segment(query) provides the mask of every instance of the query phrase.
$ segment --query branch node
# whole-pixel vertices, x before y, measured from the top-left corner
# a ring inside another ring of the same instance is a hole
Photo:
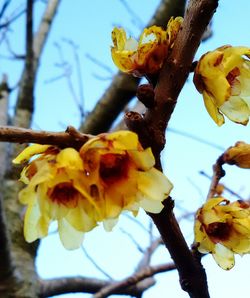
[[[143,84],[138,87],[136,95],[139,101],[143,103],[144,104],[146,108],[150,109],[154,107],[155,105],[155,101],[154,97],[155,95],[154,90],[152,86],[153,85],[147,84]]]

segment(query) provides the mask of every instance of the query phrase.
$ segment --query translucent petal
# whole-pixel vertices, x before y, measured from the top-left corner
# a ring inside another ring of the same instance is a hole
[[[218,243],[215,246],[215,250],[213,254],[213,256],[216,262],[221,268],[225,270],[229,270],[233,267],[235,263],[234,259],[234,255],[232,251],[224,246]]]
[[[50,145],[43,145],[35,144],[25,148],[12,162],[15,164],[19,164],[28,161],[32,156],[43,153],[50,147],[54,147]]]
[[[39,238],[46,236],[48,233],[49,219],[45,217],[42,217],[38,203],[36,201],[33,203],[28,205],[25,216],[24,223],[24,236],[26,241],[28,242],[32,242]]]
[[[126,42],[127,39],[125,30],[123,28],[119,28],[115,27],[112,32],[112,39],[114,46],[115,49],[119,51],[120,51],[124,50]]]
[[[143,151],[131,150],[128,152],[133,161],[139,169],[144,170],[148,170],[153,167],[155,163],[155,159],[152,153],[152,152],[151,148],[148,148]]]
[[[112,231],[113,227],[117,224],[118,220],[118,218],[114,218],[116,219],[107,219],[103,221],[103,225],[104,229],[108,232]]]
[[[139,203],[142,208],[147,212],[154,213],[160,213],[164,206],[160,201],[155,201],[154,199],[154,201],[146,199],[141,199]]]
[[[172,183],[171,183],[165,175],[156,169],[154,168],[153,168],[146,172],[138,172],[138,190],[140,191],[149,199],[160,201],[162,201],[166,198],[167,198],[169,194],[173,187]]]
[[[250,111],[248,105],[244,102],[246,101],[242,100],[239,96],[231,96],[229,100],[228,100],[221,106],[220,107],[221,112],[225,114],[229,119],[237,123],[240,123],[246,125],[248,122],[250,114]]]
[[[26,187],[20,191],[18,195],[19,199],[19,200],[21,203],[26,205],[27,204],[34,202],[34,199],[35,201],[37,195],[34,188],[29,186]]]
[[[91,214],[87,214],[82,208],[78,207],[69,211],[69,212],[66,217],[67,221],[77,230],[79,231],[86,232],[91,230],[97,225],[94,219],[94,217],[91,217]]]
[[[79,231],[78,231],[72,227],[66,219],[62,219],[58,221],[58,230],[61,242],[66,249],[71,250],[79,248],[81,245],[84,237],[84,233]]]

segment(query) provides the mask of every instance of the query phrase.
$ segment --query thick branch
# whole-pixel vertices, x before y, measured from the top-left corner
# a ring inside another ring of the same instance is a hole
[[[98,295],[107,295],[115,294],[137,296],[154,284],[145,283],[141,281],[156,274],[170,271],[176,269],[174,263],[167,263],[163,264],[154,266],[148,266],[142,270],[121,281],[117,282],[106,281],[92,278],[77,277],[67,278],[61,278],[49,280],[40,280],[40,292],[39,297],[43,298],[51,296],[69,293],[75,293],[79,292],[86,293],[99,293]],[[99,296],[102,297],[108,297],[106,296]]]
[[[155,88],[155,103],[154,107],[148,109],[144,118],[135,113],[126,114],[126,122],[129,128],[138,132],[143,147],[151,147],[155,156],[157,169],[161,169],[160,154],[165,145],[165,131],[175,107],[178,96],[189,74],[190,69],[196,51],[200,43],[202,36],[214,13],[218,4],[218,0],[191,0],[185,14],[182,28],[179,33],[176,40],[172,51],[164,64]],[[172,211],[173,206],[172,202],[169,198],[165,200],[165,207],[160,214],[149,214],[158,228],[165,244],[169,251],[176,265],[180,278],[180,282],[183,289],[189,293],[190,297],[197,298],[204,298],[209,297],[205,272],[198,260],[191,254]]]
[[[69,293],[95,293],[108,286],[112,283],[111,282],[92,278],[76,277],[70,278],[61,278],[50,280],[42,280],[40,283],[40,291],[39,298],[44,298],[56,295],[64,294]],[[117,289],[116,294],[136,296],[141,294],[145,289],[149,288],[152,284],[139,283],[131,287],[121,290]]]
[[[2,189],[0,192],[0,258],[1,262],[0,271],[0,284],[3,284],[5,280],[9,278],[13,270],[13,267],[10,254],[10,245],[9,236],[7,232],[7,228],[5,215],[3,205]],[[6,79],[5,75],[0,85],[0,125],[6,125],[8,120],[7,121],[8,100],[9,90],[7,82],[7,77]],[[5,171],[6,165],[6,144],[0,143],[0,165],[1,163],[0,172],[0,188],[2,187],[3,181],[3,176]]]
[[[113,122],[131,99],[135,96],[140,79],[139,78],[135,78],[129,75],[119,72],[113,79],[111,84],[96,105],[94,109],[86,118],[85,122],[81,126],[80,131],[87,133],[96,134],[107,131],[109,130]],[[152,18],[149,22],[148,26],[157,25],[162,26],[166,26],[169,18],[173,16],[183,15],[184,11],[185,4],[186,0],[163,0]]]
[[[72,147],[78,149],[85,143],[93,136],[81,133],[72,127],[68,127],[65,132],[57,132],[39,131],[35,131],[31,129],[27,129],[9,126],[0,126],[0,142],[5,142],[22,143],[20,144],[27,143],[31,143],[46,144],[55,145],[61,148]]]

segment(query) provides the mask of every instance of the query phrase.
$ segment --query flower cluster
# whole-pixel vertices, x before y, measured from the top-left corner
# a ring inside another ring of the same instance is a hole
[[[199,61],[195,71],[194,80],[195,85],[198,91],[202,93],[205,105],[208,112],[214,121],[220,126],[224,123],[224,118],[223,114],[227,116],[232,121],[246,125],[249,119],[250,113],[250,63],[249,59],[250,55],[250,48],[244,47],[223,46],[213,51],[204,54]]]
[[[227,270],[231,269],[234,265],[234,253],[242,255],[250,252],[250,206],[249,202],[237,201],[231,203],[223,197],[210,198],[198,211],[196,215],[195,228],[195,239],[198,249],[201,253],[211,253],[219,266],[224,269]]]
[[[22,171],[20,180],[27,185],[19,194],[20,202],[27,206],[24,222],[24,234],[26,241],[31,242],[47,235],[49,226],[52,221],[57,221],[60,239],[67,249],[74,249],[81,245],[84,233],[90,231],[102,221],[106,230],[111,230],[123,210],[132,211],[135,216],[140,207],[149,212],[156,213],[160,212],[163,207],[162,202],[168,195],[172,188],[172,184],[161,172],[154,168],[155,161],[150,148],[144,150],[141,146],[135,133],[127,131],[120,131],[113,133],[99,135],[86,142],[79,151],[72,148],[61,149],[50,145],[33,145],[25,149],[13,162],[17,164],[30,160],[28,164]]]
[[[124,72],[134,74],[132,75],[139,76],[148,75],[157,73],[162,66],[170,48],[172,48],[183,19],[180,17],[175,18],[171,18],[167,25],[167,29],[165,30],[158,26],[154,26],[144,29],[140,37],[138,42],[132,38],[127,38],[125,30],[122,28],[114,28],[112,32],[112,40],[114,45],[111,49],[112,57],[114,62],[119,69]]]

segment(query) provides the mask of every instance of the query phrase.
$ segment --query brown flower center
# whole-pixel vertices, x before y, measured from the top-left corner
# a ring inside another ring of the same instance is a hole
[[[78,192],[73,186],[71,182],[65,182],[57,184],[54,188],[49,188],[47,193],[48,195],[51,199],[54,202],[68,206],[75,207],[77,203]]]
[[[215,242],[228,240],[229,236],[230,236],[231,228],[229,224],[227,223],[219,222],[215,222],[210,224],[206,227],[206,231],[209,237],[211,237]]]
[[[240,69],[237,67],[234,68],[230,71],[226,77],[227,80],[231,87],[232,86],[234,85],[236,81],[239,81],[236,79],[240,74]]]
[[[114,183],[114,182],[127,177],[128,167],[128,156],[119,154],[108,153],[101,156],[99,172],[101,179],[106,183]]]

